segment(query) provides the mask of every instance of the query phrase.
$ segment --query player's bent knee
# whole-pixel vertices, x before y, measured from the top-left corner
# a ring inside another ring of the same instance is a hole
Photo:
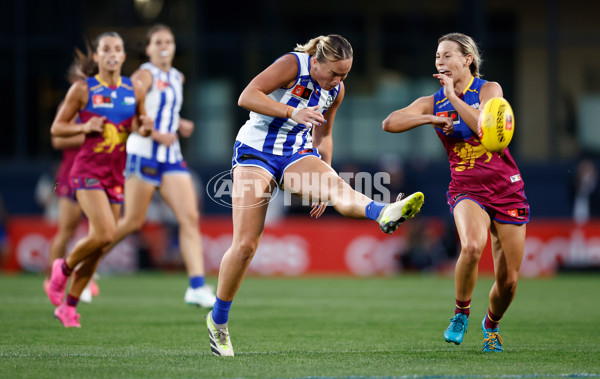
[[[483,251],[483,248],[479,244],[475,243],[467,243],[461,247],[461,253],[462,259],[469,261],[467,262],[475,263],[479,262]]]
[[[108,227],[97,231],[90,236],[90,237],[97,248],[102,248],[110,244],[114,239],[116,235],[116,227]]]
[[[244,240],[246,241],[241,241],[233,245],[233,250],[238,259],[245,260],[251,260],[254,255],[257,249],[258,245],[258,240]]]

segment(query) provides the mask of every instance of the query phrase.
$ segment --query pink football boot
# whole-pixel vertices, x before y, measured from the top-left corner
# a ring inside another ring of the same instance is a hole
[[[62,302],[69,277],[63,274],[61,266],[65,260],[61,258],[55,260],[52,265],[52,270],[50,280],[44,282],[44,289],[49,298],[53,305],[58,306]]]
[[[59,319],[64,326],[65,327],[75,327],[79,328],[82,326],[79,322],[80,314],[76,313],[76,308],[73,306],[68,306],[65,301],[55,309],[54,313],[55,317]]]

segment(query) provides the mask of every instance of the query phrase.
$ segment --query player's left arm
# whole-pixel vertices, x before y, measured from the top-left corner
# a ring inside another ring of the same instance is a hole
[[[473,132],[477,133],[478,120],[480,113],[480,109],[483,109],[483,105],[492,97],[503,97],[502,89],[497,82],[486,82],[481,88],[480,97],[480,105],[479,109],[473,108],[461,99],[456,96],[454,100],[450,100],[462,119]]]
[[[322,160],[331,166],[333,147],[332,130],[336,112],[343,100],[345,92],[345,88],[343,82],[340,85],[340,90],[333,104],[329,107],[324,116],[326,122],[313,126],[313,146],[318,149],[320,155]]]
[[[461,118],[474,133],[477,133],[477,127],[480,110],[472,107],[461,99],[458,94],[454,90],[454,79],[446,75],[437,73],[432,76],[440,80],[440,84],[444,87],[444,92],[446,96],[460,116]],[[481,87],[481,91],[479,95],[480,105],[480,109],[491,97],[502,97],[502,90],[500,86],[497,82],[487,82]]]
[[[146,90],[143,84],[140,80],[132,80],[133,85],[136,99],[136,114],[133,119],[132,126],[132,130],[136,132],[145,137],[149,136],[153,130],[154,122],[151,118],[147,115],[145,107],[145,100]]]
[[[186,119],[180,117],[179,121],[178,132],[182,137],[187,138],[191,136],[195,128],[195,124],[192,120]],[[179,72],[179,73],[181,77],[181,80],[182,86],[185,82],[185,77],[183,73]]]
[[[194,122],[193,121],[188,119],[180,118],[179,120],[179,124],[178,131],[181,136],[185,138],[187,138],[191,136],[194,130],[195,126]]]
[[[480,110],[482,110],[484,105],[493,97],[503,97],[503,91],[499,83],[495,82],[487,82],[482,85],[481,89],[480,98]]]

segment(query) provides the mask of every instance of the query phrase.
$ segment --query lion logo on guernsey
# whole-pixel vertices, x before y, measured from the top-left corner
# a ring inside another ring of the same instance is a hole
[[[455,169],[455,171],[461,172],[467,169],[472,169],[476,160],[477,159],[485,154],[487,157],[485,163],[489,162],[492,157],[492,153],[488,152],[483,145],[474,146],[470,144],[465,142],[460,142],[454,147],[454,151],[462,161],[459,164]]]
[[[119,151],[124,151],[125,147],[125,143],[127,139],[128,133],[119,131],[117,126],[113,124],[109,123],[105,123],[102,135],[104,140],[96,145],[93,152],[99,153],[103,152],[108,153],[112,153],[116,147],[120,145]]]

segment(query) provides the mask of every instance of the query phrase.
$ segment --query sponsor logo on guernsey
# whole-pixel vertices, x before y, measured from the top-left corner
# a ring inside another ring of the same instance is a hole
[[[104,96],[100,94],[97,94],[92,96],[92,107],[95,108],[113,108],[114,106],[113,102],[109,96]]]
[[[436,116],[441,117],[448,117],[452,119],[455,125],[460,123],[460,118],[457,111],[456,110],[452,110],[450,111],[446,111],[438,112],[437,111]]]
[[[517,182],[521,180],[520,174],[518,174],[510,176],[510,179],[512,183],[513,183]]]
[[[122,104],[125,105],[131,105],[135,104],[136,100],[135,97],[129,96],[125,96]]]
[[[158,90],[162,91],[166,89],[166,88],[170,86],[169,82],[168,82],[158,79],[156,83],[156,86]]]
[[[292,89],[291,94],[295,97],[305,100],[309,100],[311,95],[312,95],[313,90],[299,84],[296,84],[294,88]]]

